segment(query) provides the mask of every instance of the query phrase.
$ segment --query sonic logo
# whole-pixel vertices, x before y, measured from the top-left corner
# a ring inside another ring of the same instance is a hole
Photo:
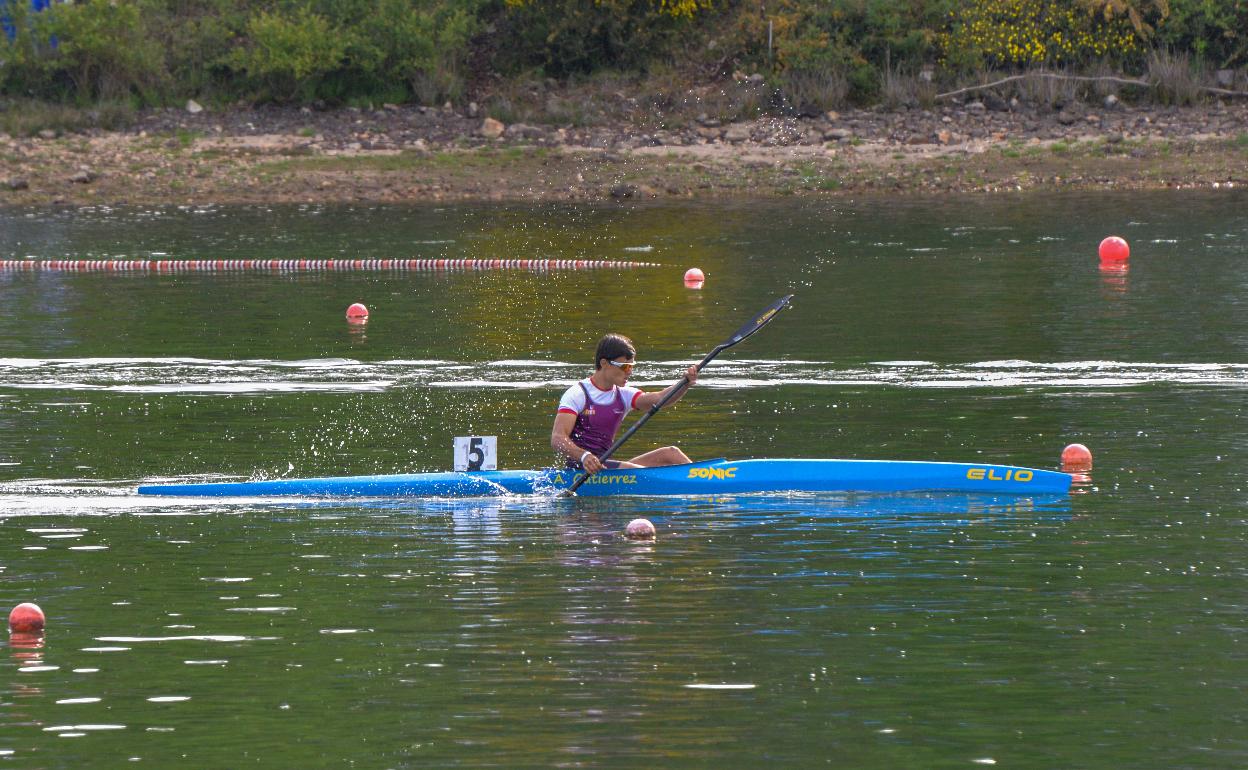
[[[738,467],[722,468],[695,467],[689,469],[687,478],[694,479],[704,479],[708,480],[717,479],[734,479]]]
[[[1004,475],[1000,474],[996,468],[970,468],[965,475],[968,480],[1014,481],[1026,483],[1032,481],[1034,477],[1034,472],[1030,470],[1009,468],[1005,469]]]

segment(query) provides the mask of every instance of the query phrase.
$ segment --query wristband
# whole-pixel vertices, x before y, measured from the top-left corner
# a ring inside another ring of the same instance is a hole
[[[585,458],[591,454],[591,452],[587,450],[581,456],[579,461],[582,466],[584,466]]]

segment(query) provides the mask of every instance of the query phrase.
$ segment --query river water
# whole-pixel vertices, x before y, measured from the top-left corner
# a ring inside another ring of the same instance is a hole
[[[39,602],[50,626],[40,643],[13,639],[0,658],[0,758],[30,767],[583,767],[830,766],[851,767],[1231,767],[1247,763],[1248,593],[1248,194],[1225,192],[583,206],[329,207],[0,210],[0,259],[479,258],[633,259],[662,265],[628,270],[154,274],[0,273],[0,603]],[[658,389],[780,295],[795,292],[794,308],[709,366],[698,389],[637,433],[630,450],[677,443],[693,456],[967,460],[1053,467],[1066,443],[1086,443],[1096,456],[1092,477],[1068,498],[810,495],[675,499],[494,499],[247,502],[139,499],[138,482],[445,470],[455,435],[498,435],[501,467],[542,467],[554,461],[547,440],[558,393],[590,368],[593,343],[606,329],[628,333],[640,346],[635,382]],[[1133,244],[1128,271],[1099,271],[1096,244],[1111,233]],[[655,543],[628,542],[620,532],[637,516],[656,523]],[[348,325],[342,313],[354,301],[371,308],[367,325]],[[685,288],[680,275],[694,265],[708,274],[701,290]]]

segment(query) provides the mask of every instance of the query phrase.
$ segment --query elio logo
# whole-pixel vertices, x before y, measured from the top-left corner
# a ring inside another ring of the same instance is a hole
[[[1005,469],[1004,475],[1000,474],[998,468],[969,468],[965,476],[969,480],[1016,481],[1025,483],[1033,480],[1034,472],[1030,470],[1009,468]]]

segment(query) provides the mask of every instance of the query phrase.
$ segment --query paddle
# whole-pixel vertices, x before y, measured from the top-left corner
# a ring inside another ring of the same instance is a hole
[[[788,307],[793,295],[788,295],[778,300],[739,329],[733,336],[710,351],[697,366],[699,372],[722,351],[737,344],[763,327],[780,311]],[[603,461],[611,457],[629,438],[688,385],[688,376],[683,376],[677,386],[671,389],[667,395],[652,407],[641,417],[598,458]],[[561,496],[573,496],[576,490],[588,479],[590,474],[583,472]]]

